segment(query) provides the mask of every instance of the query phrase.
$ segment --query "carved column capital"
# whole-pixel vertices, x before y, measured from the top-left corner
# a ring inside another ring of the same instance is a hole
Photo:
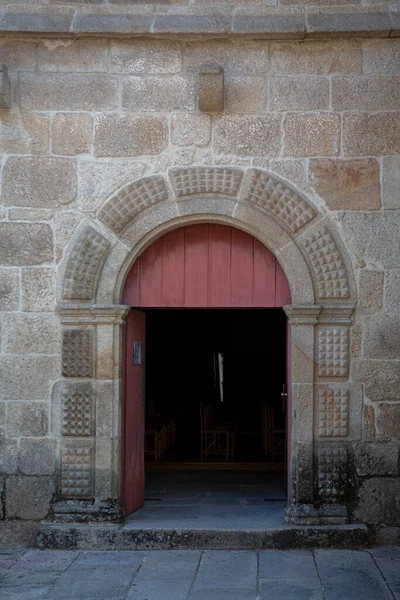
[[[100,305],[78,304],[59,304],[57,309],[62,325],[119,325],[124,323],[127,315],[131,307],[123,305]]]
[[[312,304],[314,305],[287,305],[283,307],[286,314],[291,325],[316,325],[322,308],[322,306]]]
[[[352,324],[354,310],[355,308],[355,303],[347,303],[345,304],[329,306],[323,306],[320,313],[318,318],[318,322],[322,324],[344,325],[348,325]]]

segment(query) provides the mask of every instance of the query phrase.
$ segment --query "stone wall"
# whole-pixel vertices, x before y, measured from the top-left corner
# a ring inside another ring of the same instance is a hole
[[[331,39],[303,41],[214,40],[210,41],[125,40],[98,38],[69,39],[5,37],[0,39],[0,62],[7,64],[12,87],[12,108],[0,110],[1,192],[0,219],[0,299],[1,321],[0,374],[0,519],[43,519],[60,493],[61,422],[51,400],[59,393],[64,375],[61,354],[61,327],[56,311],[56,285],[69,241],[84,218],[94,218],[106,199],[118,189],[142,177],[167,174],[169,167],[203,165],[263,168],[296,188],[332,225],[343,242],[356,274],[358,302],[350,337],[349,371],[340,371],[340,360],[348,345],[336,328],[321,344],[339,355],[337,374],[320,368],[319,377],[339,376],[339,385],[333,390],[320,385],[314,397],[315,415],[325,414],[330,406],[338,419],[321,418],[313,426],[321,445],[315,457],[325,478],[333,482],[343,463],[341,437],[346,437],[346,454],[355,466],[350,478],[352,518],[374,525],[400,526],[399,434],[400,428],[400,212],[400,39]],[[211,114],[197,112],[197,72],[210,63],[225,69],[225,111]],[[340,387],[340,380],[362,391],[361,409],[348,415],[346,393]],[[74,390],[85,399],[85,406],[93,402],[90,389]],[[330,485],[319,484],[322,500],[329,502]],[[322,444],[333,435],[340,446]]]

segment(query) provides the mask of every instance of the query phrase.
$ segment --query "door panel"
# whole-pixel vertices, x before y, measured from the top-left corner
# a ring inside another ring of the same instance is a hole
[[[145,372],[145,314],[137,310],[131,310],[128,315],[125,330],[125,340],[124,405],[123,416],[124,430],[122,454],[123,459],[122,486],[122,496],[126,515],[141,507],[144,503],[144,462],[145,396],[144,384]]]

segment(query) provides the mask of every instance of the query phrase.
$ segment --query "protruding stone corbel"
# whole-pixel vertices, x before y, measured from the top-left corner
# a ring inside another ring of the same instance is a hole
[[[198,109],[203,112],[222,112],[224,109],[224,70],[220,67],[203,67],[198,73],[197,79],[198,95]]]
[[[2,109],[11,108],[11,83],[8,74],[8,68],[4,63],[0,63],[0,108]]]

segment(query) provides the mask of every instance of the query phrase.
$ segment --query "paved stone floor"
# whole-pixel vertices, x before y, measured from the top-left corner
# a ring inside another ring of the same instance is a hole
[[[358,551],[345,550],[289,551],[268,550],[260,551],[176,551],[114,551],[104,552],[45,550],[0,548],[0,600],[216,600],[400,600],[400,546],[381,547]]]

